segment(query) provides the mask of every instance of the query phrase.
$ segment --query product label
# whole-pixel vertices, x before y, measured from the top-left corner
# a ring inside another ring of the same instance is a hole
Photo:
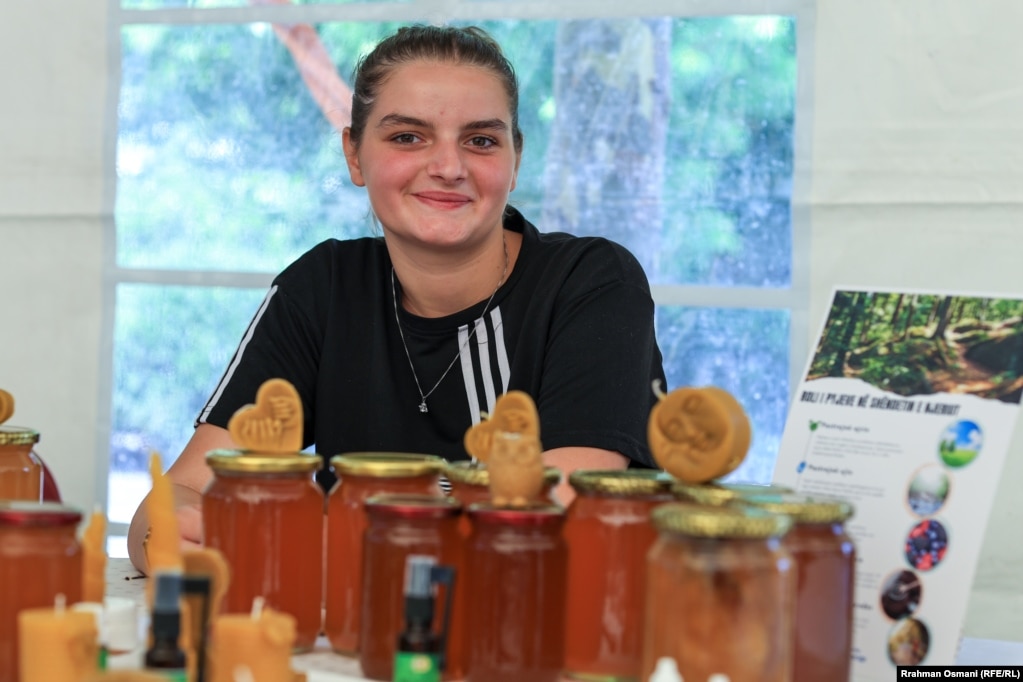
[[[398,652],[395,657],[393,682],[440,682],[440,675],[437,654]]]

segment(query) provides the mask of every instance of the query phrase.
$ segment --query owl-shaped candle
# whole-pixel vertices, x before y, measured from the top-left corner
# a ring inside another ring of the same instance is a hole
[[[722,477],[735,470],[743,461],[749,448],[751,433],[749,419],[739,402],[727,391],[713,386],[699,388],[683,387],[664,394],[655,383],[655,389],[660,399],[651,411],[648,423],[648,444],[655,460],[662,468],[679,480],[689,483],[702,483]]]
[[[498,398],[490,418],[475,425],[468,430],[464,439],[466,450],[479,460],[485,462],[489,473],[489,482],[492,501],[495,506],[525,507],[537,501],[540,497],[544,482],[544,470],[542,458],[542,447],[539,436],[539,416],[534,402],[527,393],[520,391],[511,391]]]

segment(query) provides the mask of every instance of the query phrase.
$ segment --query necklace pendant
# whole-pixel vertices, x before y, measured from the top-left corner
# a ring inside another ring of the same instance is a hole
[[[428,408],[425,400],[424,398],[419,405],[419,411],[422,413],[426,413],[428,412]]]

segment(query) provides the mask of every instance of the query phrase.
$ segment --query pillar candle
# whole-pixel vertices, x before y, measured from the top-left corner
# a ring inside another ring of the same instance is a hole
[[[212,644],[210,664],[211,682],[234,682],[236,668],[246,668],[251,675],[252,682],[277,682],[294,679],[290,666],[291,654],[297,631],[295,617],[263,607],[258,597],[251,614],[228,614],[214,618],[211,636]]]
[[[82,535],[83,579],[82,600],[86,602],[103,603],[105,591],[105,573],[107,558],[105,544],[106,516],[100,511],[94,511]]]
[[[81,682],[88,679],[98,671],[98,630],[94,613],[65,609],[60,594],[56,608],[40,608],[23,610],[18,614],[20,682]]]
[[[146,555],[150,574],[157,570],[168,569],[183,570],[183,563],[181,553],[179,528],[175,510],[175,504],[172,484],[162,472],[162,465],[160,457],[157,453],[152,453],[150,461],[150,470],[152,481],[152,489],[146,501],[146,507],[150,528],[149,538],[146,544]]]

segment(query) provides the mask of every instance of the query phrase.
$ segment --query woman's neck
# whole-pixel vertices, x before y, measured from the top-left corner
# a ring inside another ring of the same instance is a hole
[[[497,239],[489,242],[477,252],[463,256],[447,255],[439,259],[434,251],[422,255],[388,244],[395,275],[400,283],[399,302],[405,310],[420,317],[433,318],[451,315],[492,297],[511,273],[521,245],[521,234],[503,229]]]

